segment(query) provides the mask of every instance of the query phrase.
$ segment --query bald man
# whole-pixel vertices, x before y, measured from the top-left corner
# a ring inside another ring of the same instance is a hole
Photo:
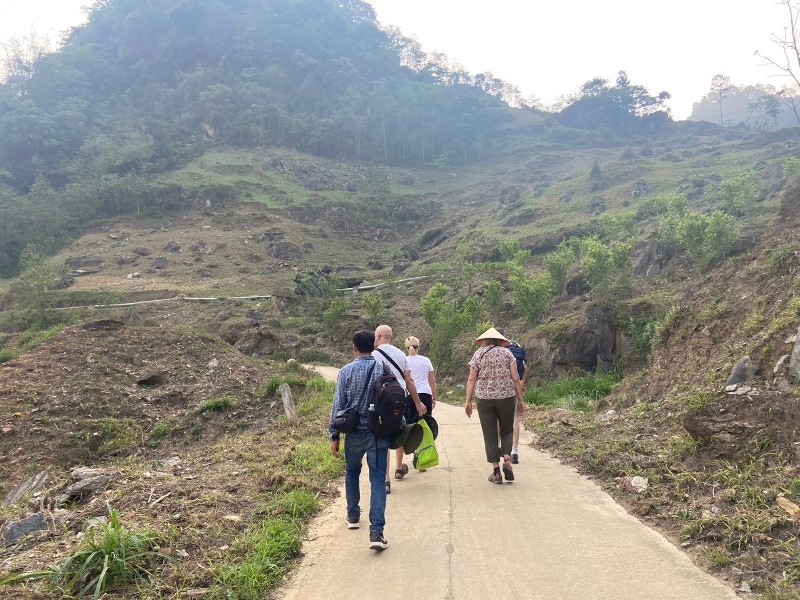
[[[375,331],[375,349],[372,354],[375,360],[386,365],[407,393],[407,403],[406,418],[408,422],[415,422],[428,411],[425,406],[420,400],[411,373],[405,353],[391,344],[393,332],[390,326],[384,324],[378,326]],[[402,447],[396,449],[396,462],[395,479],[401,480],[408,472],[408,465],[403,462],[404,451]],[[388,478],[389,468],[388,464],[389,458],[387,454],[387,471],[386,490],[388,494],[392,490]],[[394,366],[387,356],[394,362]]]

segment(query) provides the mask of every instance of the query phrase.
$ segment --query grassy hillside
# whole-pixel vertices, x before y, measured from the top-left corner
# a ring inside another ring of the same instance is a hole
[[[105,500],[120,508],[127,523],[156,530],[177,561],[160,567],[154,583],[140,597],[174,597],[182,590],[202,588],[214,597],[245,585],[230,565],[254,557],[253,532],[279,513],[289,491],[328,495],[342,465],[324,458],[326,407],[331,390],[297,363],[344,364],[352,331],[388,321],[400,339],[414,333],[437,363],[444,398],[459,403],[473,334],[487,323],[502,325],[528,348],[534,379],[529,383],[527,425],[537,432],[537,443],[592,474],[615,496],[737,587],[744,583],[772,598],[797,598],[800,556],[794,519],[776,501],[781,497],[800,504],[795,444],[796,382],[779,389],[772,373],[798,323],[796,293],[798,194],[784,176],[798,150],[787,141],[718,130],[699,138],[694,129],[677,129],[670,139],[618,148],[525,150],[475,166],[411,169],[332,161],[280,148],[216,149],[153,181],[148,210],[98,224],[57,254],[35,263],[17,279],[4,282],[0,334],[0,408],[4,462],[0,494],[47,467],[52,468],[46,487],[0,513],[7,524],[38,509],[51,510],[75,465],[106,467],[122,472],[97,495],[79,499],[58,513],[63,529],[3,549],[4,573],[28,570],[56,562],[77,549],[73,535],[87,518],[105,515]],[[724,383],[734,363],[748,354],[757,370],[748,392],[726,395]],[[288,381],[304,417],[300,427],[285,424],[276,388]],[[693,239],[685,232],[719,211],[720,230],[705,228]],[[636,276],[632,272],[659,245],[658,268]],[[590,369],[574,347],[598,336]],[[261,597],[276,579],[261,574],[252,597]],[[41,586],[12,589],[22,597],[56,592]],[[648,489],[637,494],[628,483],[632,476],[647,477]],[[288,543],[278,570],[288,569],[297,549]],[[564,282],[583,276],[587,285],[572,294]],[[291,523],[297,538],[312,509]],[[179,467],[152,467],[176,455]],[[725,248],[700,244],[716,234]],[[558,392],[548,388],[558,373],[562,376]]]

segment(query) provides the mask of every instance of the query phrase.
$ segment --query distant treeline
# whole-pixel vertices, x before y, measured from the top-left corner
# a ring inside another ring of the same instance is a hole
[[[33,40],[18,42],[3,66],[4,78],[0,95],[0,273],[11,274],[24,247],[34,241],[48,251],[89,221],[144,203],[152,194],[146,181],[154,173],[170,170],[214,144],[250,147],[281,145],[327,157],[392,165],[431,166],[463,164],[538,144],[555,149],[573,146],[613,145],[636,134],[655,134],[671,121],[662,108],[666,92],[654,98],[643,87],[630,84],[623,71],[613,87],[603,80],[589,81],[560,114],[548,114],[530,106],[513,86],[486,73],[473,75],[451,65],[446,56],[422,52],[418,43],[391,29],[380,29],[371,5],[355,0],[97,0],[86,23],[67,32],[59,52],[48,53]]]

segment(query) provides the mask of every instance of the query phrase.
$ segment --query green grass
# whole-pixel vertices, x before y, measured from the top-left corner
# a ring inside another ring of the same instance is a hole
[[[571,406],[579,410],[586,410],[591,402],[610,394],[619,379],[616,374],[606,374],[604,375],[589,375],[581,377],[565,377],[542,385],[532,386],[526,391],[524,399],[526,403],[544,406]]]
[[[119,512],[108,504],[109,521],[91,529],[82,540],[78,550],[59,565],[38,571],[11,575],[0,578],[0,587],[26,581],[44,579],[65,598],[77,599],[90,597],[97,600],[107,592],[129,589],[134,586],[148,586],[159,564],[170,558],[157,550],[159,545],[156,533],[149,530],[127,530],[122,525]]]
[[[268,592],[280,582],[300,550],[305,521],[319,510],[319,503],[311,492],[299,488],[291,491],[279,490],[270,498],[261,504],[260,509],[263,518],[243,532],[236,540],[226,561],[215,570],[215,581],[211,591],[211,598],[235,598],[239,600],[259,600],[268,596]]]
[[[289,474],[301,476],[305,479],[313,481],[326,480],[339,476],[343,473],[343,460],[333,458],[327,438],[322,438],[316,440],[300,443],[293,450],[286,468]]]
[[[219,412],[229,409],[233,404],[233,399],[228,396],[222,396],[217,398],[210,398],[201,404],[198,410],[202,413],[210,411]]]
[[[22,333],[19,337],[15,348],[3,348],[0,352],[0,364],[12,359],[25,353],[38,346],[62,331],[66,327],[63,325],[55,325],[43,330],[29,330]]]

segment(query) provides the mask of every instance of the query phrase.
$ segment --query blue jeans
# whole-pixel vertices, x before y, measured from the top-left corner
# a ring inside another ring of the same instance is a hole
[[[370,508],[369,512],[370,526],[370,532],[383,533],[385,522],[386,490],[385,486],[387,462],[387,452],[390,442],[389,438],[378,438],[368,431],[358,431],[353,433],[345,434],[345,487],[348,515],[360,515],[360,493],[359,478],[365,453],[369,470],[370,490]]]

